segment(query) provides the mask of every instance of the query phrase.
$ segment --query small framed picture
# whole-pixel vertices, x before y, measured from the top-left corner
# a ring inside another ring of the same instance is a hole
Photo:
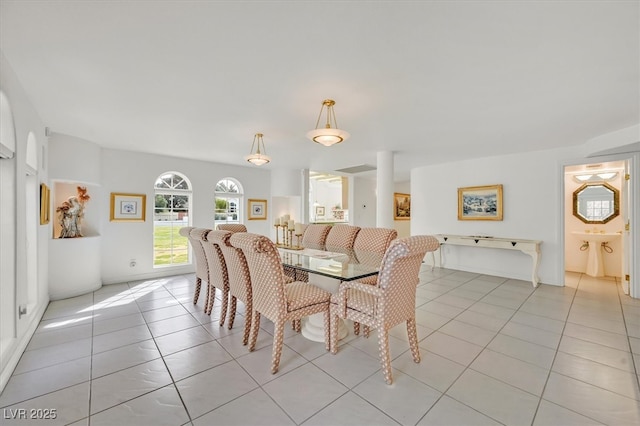
[[[111,193],[110,212],[110,221],[133,222],[145,222],[146,202],[146,194],[141,194]]]
[[[325,215],[325,207],[323,206],[316,206],[315,209],[315,216],[318,217],[324,217]]]
[[[502,185],[490,185],[488,186],[479,186],[458,188],[458,220],[494,220],[499,221],[503,220],[503,189]]]
[[[411,206],[411,198],[410,194],[398,193],[394,193],[394,220],[410,220]]]
[[[48,224],[50,220],[50,188],[46,184],[42,183],[40,186],[40,225]]]
[[[248,199],[248,220],[267,220],[267,200],[253,199]]]

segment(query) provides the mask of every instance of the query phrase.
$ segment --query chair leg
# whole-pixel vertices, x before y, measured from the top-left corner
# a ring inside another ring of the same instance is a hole
[[[228,329],[230,330],[232,329],[235,318],[237,305],[237,299],[235,296],[231,296],[231,303],[229,309],[230,310],[229,315]],[[244,344],[246,345],[246,341]]]
[[[280,321],[276,321],[274,325],[273,347],[272,350],[272,360],[271,373],[274,374],[278,372],[280,359],[281,357],[283,341],[284,333],[284,322]]]
[[[211,315],[212,310],[214,302],[216,290],[211,284],[207,284],[207,291],[205,307],[205,312],[207,315]]]
[[[247,303],[245,307],[245,324],[243,338],[243,345],[247,345],[249,340],[250,333],[252,324],[253,311],[252,307],[252,303]]]
[[[201,284],[202,282],[201,278],[196,278],[196,286],[195,290],[193,303],[194,305],[197,304],[197,300],[198,301],[201,288]]]
[[[363,325],[363,332],[365,337],[368,338],[369,338],[370,334],[370,327],[367,325]]]
[[[330,316],[330,324],[329,328],[330,336],[330,350],[332,354],[337,354],[338,336],[338,328],[339,318],[336,312],[337,310],[337,305],[331,305],[329,314]]]
[[[229,291],[228,285],[227,287],[223,287],[222,292],[222,302],[220,318],[220,326],[223,326],[225,321],[228,307]]]
[[[328,352],[330,349],[330,329],[331,331],[330,322],[330,316],[329,309],[328,309],[323,313],[324,321],[324,327],[325,347]]]
[[[410,346],[414,362],[419,363],[421,360],[417,336],[416,324],[415,319],[408,319],[407,322],[407,330],[409,341]]]
[[[388,343],[388,331],[382,326],[377,329],[378,337],[378,342],[380,360],[384,377],[387,384],[392,384],[393,378],[392,380],[391,362]]]
[[[252,352],[255,348],[256,343],[259,329],[260,325],[260,313],[256,311],[253,311],[252,327],[251,331],[251,335],[249,345],[249,351]]]

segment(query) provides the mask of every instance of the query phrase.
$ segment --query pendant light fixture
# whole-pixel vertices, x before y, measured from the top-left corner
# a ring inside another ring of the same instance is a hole
[[[266,154],[266,150],[263,139],[263,133],[255,133],[251,149],[251,154],[245,157],[247,161],[257,166],[260,166],[269,163],[272,159]],[[260,150],[262,145],[262,151]],[[253,151],[255,147],[255,152]]]
[[[307,137],[317,143],[327,146],[331,146],[335,144],[340,143],[345,140],[350,136],[348,132],[338,129],[337,126],[334,109],[335,101],[330,99],[328,99],[323,101],[322,105],[315,129],[308,132]],[[318,127],[324,110],[326,114],[326,123],[323,129]]]

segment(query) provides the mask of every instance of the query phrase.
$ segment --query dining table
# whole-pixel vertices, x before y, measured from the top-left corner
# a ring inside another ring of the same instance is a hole
[[[383,254],[349,249],[327,247],[311,248],[306,248],[299,250],[289,249],[285,247],[278,247],[283,266],[294,271],[296,276],[308,276],[309,283],[313,284],[333,294],[337,292],[341,282],[358,280],[363,278],[378,275]],[[319,313],[302,319],[301,329],[302,335],[311,341],[324,342],[324,323],[323,314]],[[348,330],[341,319],[339,325],[338,338],[342,339],[348,334]]]

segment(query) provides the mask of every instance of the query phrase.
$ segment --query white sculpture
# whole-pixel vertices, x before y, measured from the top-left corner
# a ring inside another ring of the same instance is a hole
[[[84,210],[85,204],[90,198],[85,187],[78,186],[77,191],[78,195],[69,197],[62,205],[56,209],[59,223],[62,227],[59,238],[71,238],[82,237],[81,228],[81,222],[84,215]]]

